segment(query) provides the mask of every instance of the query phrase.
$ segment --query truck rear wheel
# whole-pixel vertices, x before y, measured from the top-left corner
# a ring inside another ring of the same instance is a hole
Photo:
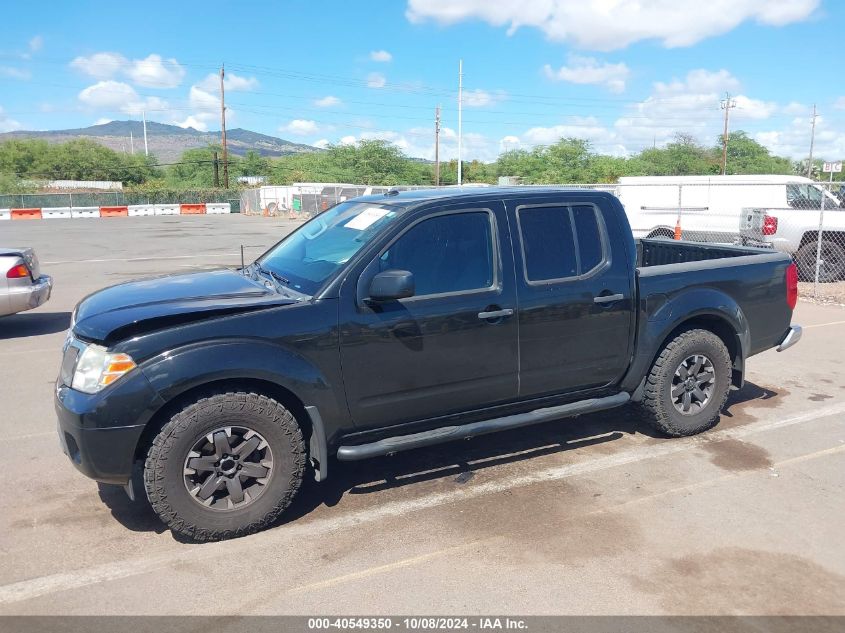
[[[693,435],[705,431],[715,425],[729,393],[731,381],[731,361],[729,353],[722,340],[712,332],[701,329],[692,329],[679,334],[663,348],[646,379],[642,400],[639,404],[647,420],[663,433],[676,437]]]
[[[833,242],[823,239],[822,244],[819,271],[819,282],[826,283],[834,282],[845,276],[845,248]],[[816,262],[818,251],[818,240],[812,240],[800,248],[795,257],[800,279],[804,281],[815,281]]]
[[[271,523],[288,507],[302,482],[306,459],[306,452],[302,432],[294,416],[276,400],[255,393],[229,392],[200,399],[173,416],[154,439],[144,466],[144,484],[149,501],[163,522],[174,532],[195,541],[210,541],[241,536],[260,530]]]

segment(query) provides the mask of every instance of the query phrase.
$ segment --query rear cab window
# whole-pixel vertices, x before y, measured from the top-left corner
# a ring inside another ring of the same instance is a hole
[[[517,208],[517,217],[525,280],[529,283],[544,283],[581,277],[591,274],[609,260],[609,255],[605,227],[599,211],[595,205],[586,203],[561,205],[525,205]]]

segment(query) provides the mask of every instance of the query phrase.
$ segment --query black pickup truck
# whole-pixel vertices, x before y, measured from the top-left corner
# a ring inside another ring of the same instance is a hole
[[[308,470],[321,482],[340,461],[357,460],[633,403],[658,429],[671,436],[693,435],[714,426],[731,386],[741,386],[747,358],[770,348],[785,349],[800,340],[801,328],[789,325],[797,297],[797,270],[787,255],[744,248],[657,240],[634,241],[621,203],[610,194],[582,189],[480,189],[392,192],[346,201],[310,220],[245,268],[169,276],[117,285],[91,295],[77,306],[65,346],[55,397],[62,447],[79,470],[98,481],[131,487],[133,464],[143,461],[145,495],[170,529],[199,541],[239,536],[267,526],[288,507]]]

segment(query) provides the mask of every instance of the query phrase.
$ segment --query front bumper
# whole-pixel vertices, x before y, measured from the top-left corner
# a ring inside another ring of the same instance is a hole
[[[53,284],[52,278],[47,275],[43,275],[33,282],[33,283],[21,286],[13,286],[9,288],[9,314],[13,314],[29,310],[36,308],[45,303],[49,300]]]
[[[803,331],[801,325],[792,325],[783,339],[776,349],[779,353],[791,347],[800,341]]]
[[[79,471],[91,478],[104,483],[126,485],[130,480],[139,441],[150,418],[164,403],[150,385],[141,371],[135,370],[113,385],[96,394],[86,394],[72,389],[65,385],[57,384],[55,392],[55,404],[58,420],[58,433],[62,449]]]

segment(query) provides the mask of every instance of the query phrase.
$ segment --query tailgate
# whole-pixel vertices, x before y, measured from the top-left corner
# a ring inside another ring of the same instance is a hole
[[[740,224],[740,236],[746,240],[750,240],[756,242],[766,242],[766,237],[763,232],[766,217],[769,210],[764,208],[742,208]]]

